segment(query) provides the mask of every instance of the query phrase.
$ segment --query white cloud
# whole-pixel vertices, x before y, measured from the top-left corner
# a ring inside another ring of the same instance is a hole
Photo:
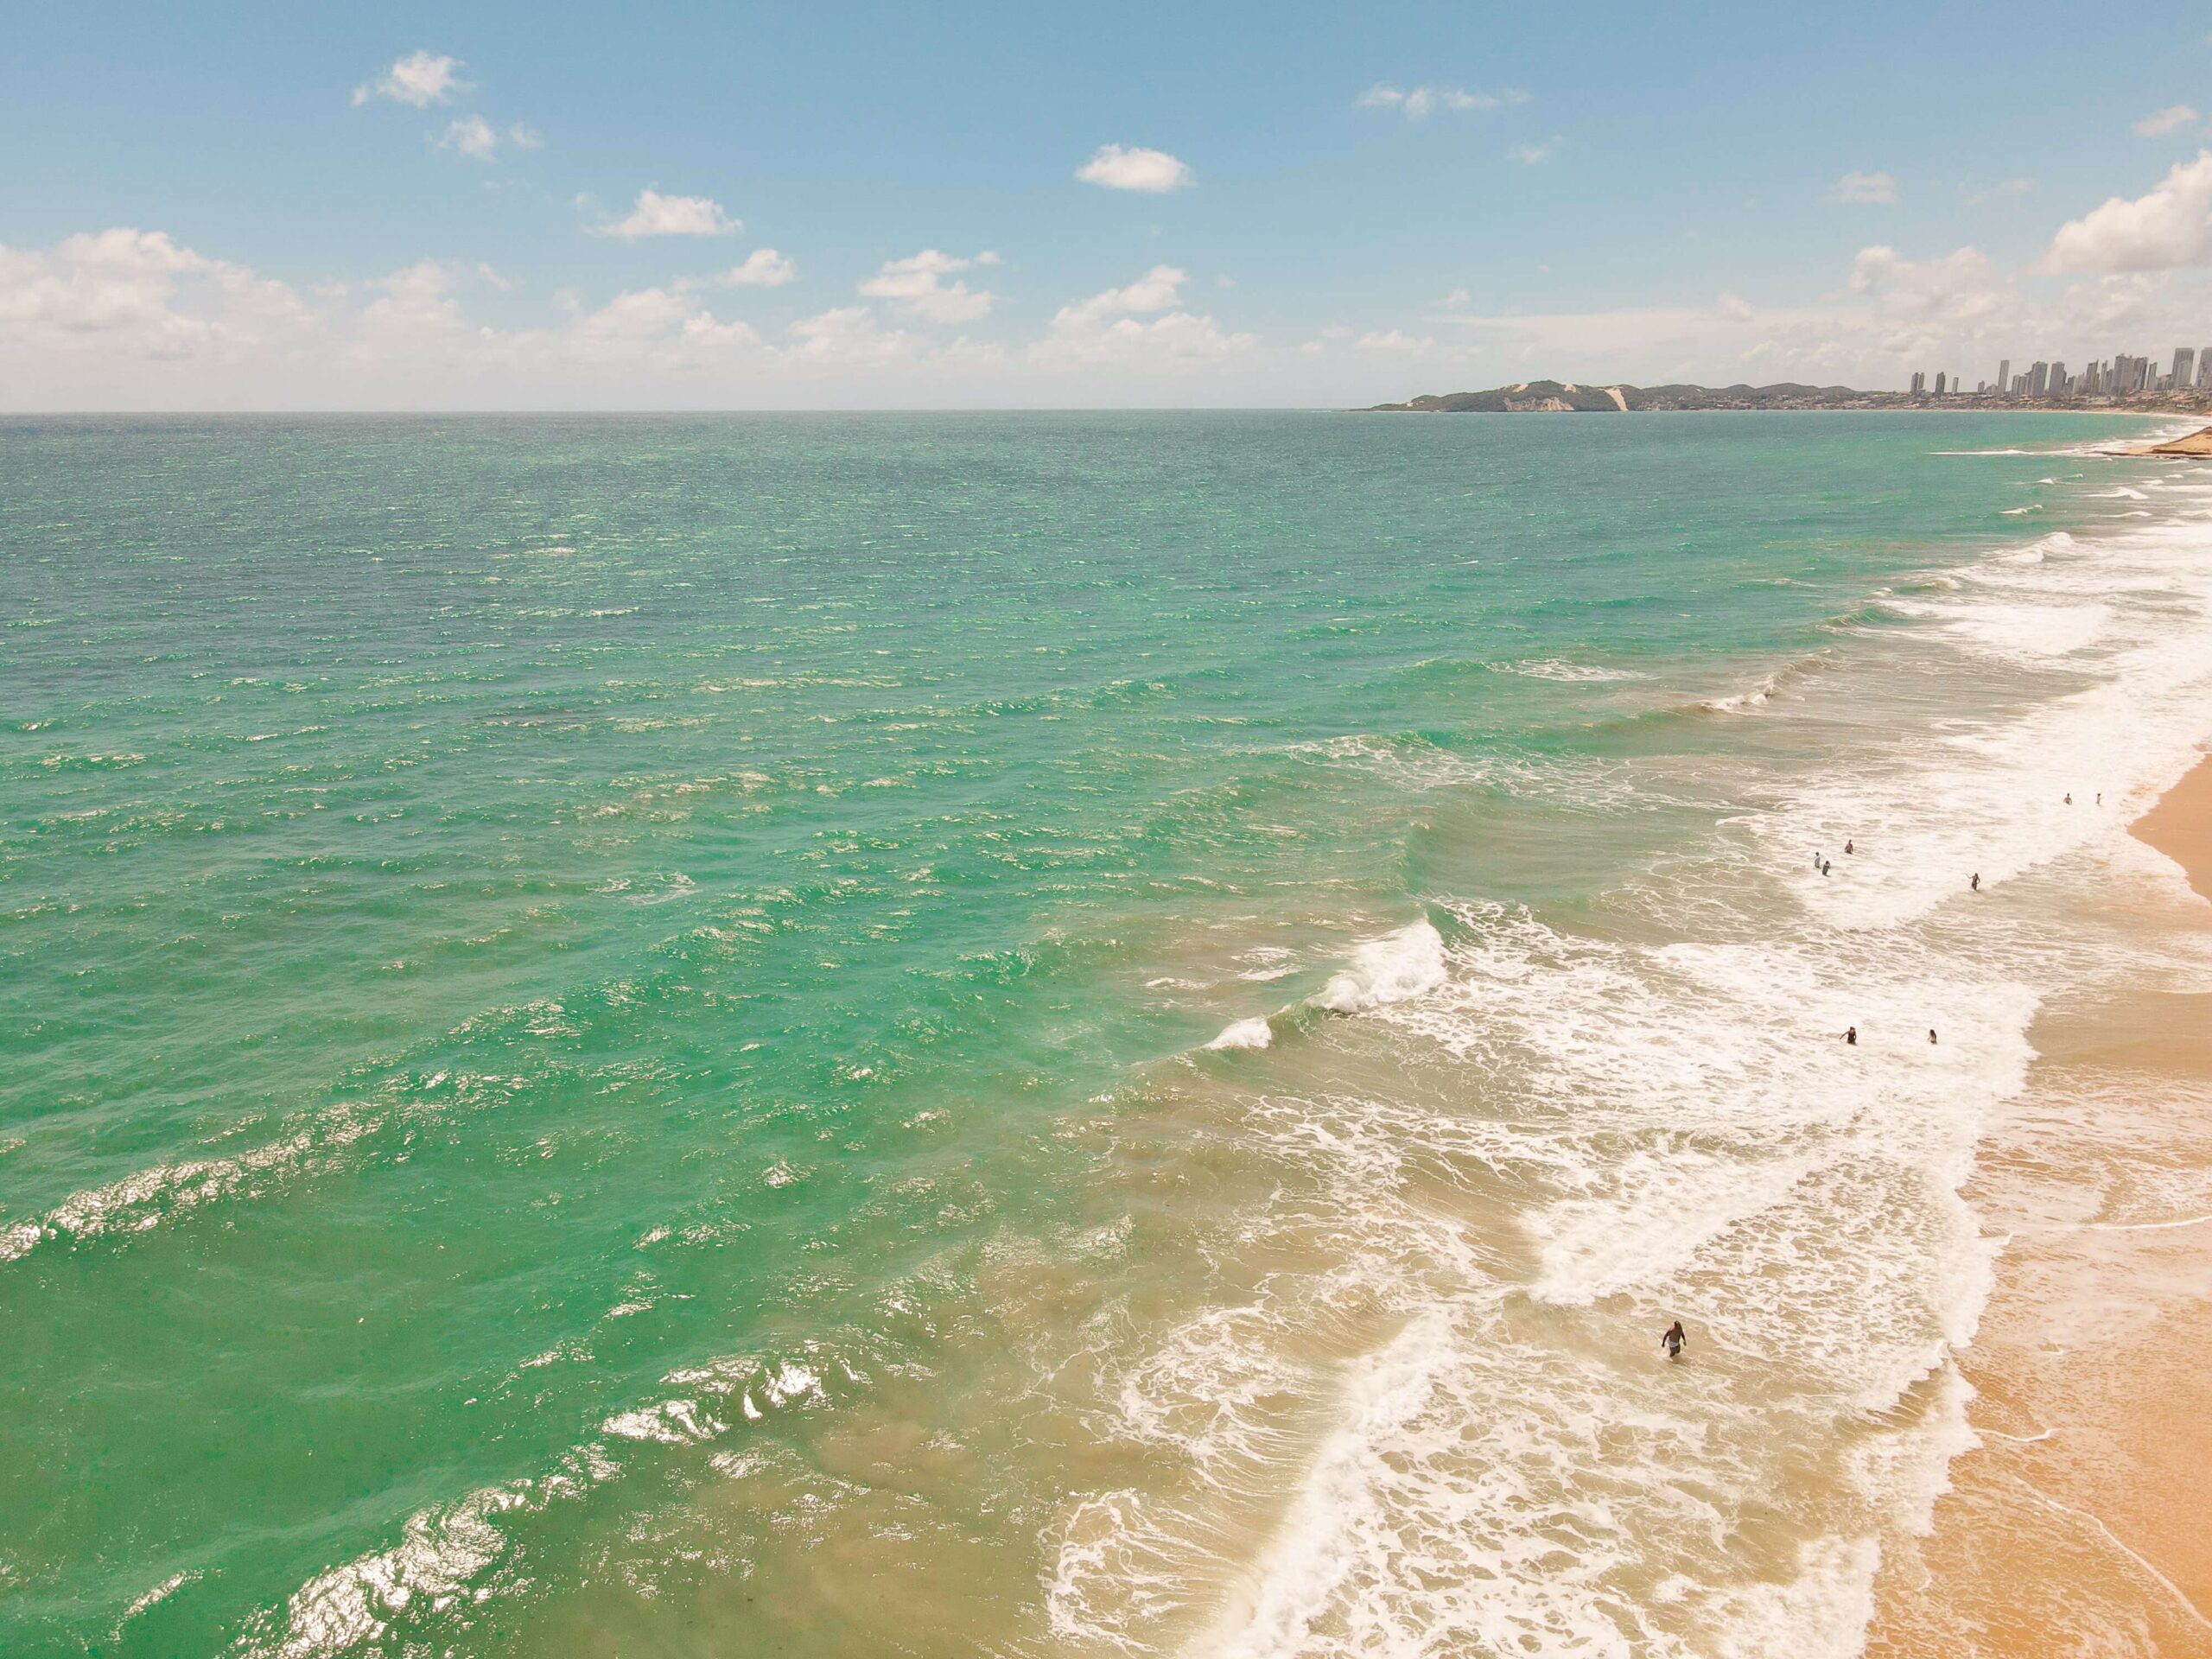
[[[1889,205],[1897,201],[1897,187],[1896,179],[1885,171],[1870,172],[1853,170],[1844,173],[1832,188],[1830,199],[1839,203],[1868,205]]]
[[[586,359],[632,367],[641,365],[665,371],[684,372],[705,366],[716,356],[763,346],[759,334],[744,321],[721,322],[692,295],[679,289],[654,288],[623,292],[596,311],[578,316],[564,340],[550,343],[556,350]]]
[[[1537,165],[1554,156],[1561,140],[1555,137],[1541,143],[1518,143],[1510,146],[1507,154],[1510,159],[1525,165]]]
[[[1166,309],[1178,302],[1180,288],[1188,279],[1186,271],[1163,264],[1154,267],[1142,276],[1124,287],[1108,289],[1063,308],[1057,316],[1061,319],[1081,318],[1088,321],[1123,314],[1145,314]]]
[[[422,108],[448,99],[468,86],[459,78],[459,60],[419,49],[397,60],[384,75],[355,89],[351,101],[357,106],[365,104],[372,97],[380,97]]]
[[[1322,356],[1336,345],[1353,338],[1355,331],[1341,324],[1325,325],[1315,337],[1300,343],[1297,350],[1301,356],[1310,358]]]
[[[707,197],[665,195],[650,188],[641,190],[631,213],[618,222],[598,228],[596,233],[629,240],[663,236],[713,236],[734,233],[741,228],[741,222],[728,216],[718,203]]]
[[[2048,270],[2061,272],[2116,272],[2156,270],[2212,263],[2212,151],[2200,151],[2194,161],[2176,164],[2150,193],[2133,200],[2113,197],[2083,217],[2063,225],[2056,233],[2044,264]]]
[[[1910,308],[1923,311],[1956,307],[1963,299],[1979,308],[1992,287],[1992,270],[1986,257],[1977,248],[1965,247],[1936,260],[1914,261],[1904,257],[1888,245],[1863,247],[1855,257],[1847,286],[1853,294],[1887,295]]]
[[[736,286],[776,287],[785,285],[794,280],[797,275],[795,263],[772,248],[755,249],[741,264],[723,273],[720,281]]]
[[[1046,337],[1032,347],[1032,359],[1042,361],[1076,361],[1157,367],[1217,359],[1249,352],[1258,344],[1254,335],[1225,332],[1211,318],[1177,309],[1187,271],[1160,264],[1128,285],[1103,291],[1062,307],[1051,321]]]
[[[832,362],[878,364],[917,353],[926,345],[923,338],[900,330],[883,330],[870,307],[856,306],[832,308],[791,323],[789,331],[799,343],[794,349],[805,358]]]
[[[0,345],[16,369],[35,360],[175,361],[275,344],[308,318],[308,308],[286,284],[260,278],[242,266],[206,257],[162,233],[121,227],[69,237],[48,251],[14,251],[0,244]]]
[[[1394,328],[1385,332],[1370,331],[1359,336],[1355,343],[1356,350],[1372,353],[1400,355],[1430,351],[1436,343],[1433,338],[1411,336],[1398,329]]]
[[[1798,380],[1874,388],[1898,386],[1912,368],[1986,376],[2003,356],[2093,357],[2119,348],[2161,352],[2195,336],[2212,303],[2212,274],[2202,270],[2095,276],[2053,293],[2023,273],[2003,272],[1973,246],[1923,260],[1878,244],[1859,250],[1840,292],[1754,308],[1726,292],[1703,307],[1633,307],[1608,311],[1511,315],[1443,315],[1435,322],[1466,331],[1465,356],[1441,360],[1464,365],[1462,385],[1480,385],[1541,375],[1638,383]]]
[[[2133,130],[2139,136],[2151,137],[2168,136],[2194,125],[2200,120],[2199,113],[2188,104],[2181,103],[2159,110],[2133,124]]]
[[[532,149],[541,148],[543,141],[541,135],[525,124],[518,123],[509,129],[508,140],[518,149]]]
[[[864,296],[889,300],[906,313],[938,323],[959,323],[977,321],[990,311],[995,296],[988,290],[970,290],[964,279],[944,280],[980,264],[997,264],[997,256],[988,253],[971,258],[951,256],[932,248],[914,256],[885,262],[875,276],[861,283],[858,291]]]
[[[1422,121],[1437,110],[1488,111],[1529,102],[1530,94],[1514,88],[1499,93],[1471,93],[1462,89],[1425,85],[1403,91],[1388,83],[1377,83],[1363,92],[1356,101],[1358,107],[1397,109],[1410,121]]]
[[[1186,164],[1161,150],[1110,143],[1104,145],[1074,175],[1078,180],[1112,189],[1160,194],[1196,184],[1195,175]]]
[[[382,296],[367,307],[361,316],[364,330],[373,334],[407,336],[418,343],[429,336],[461,334],[467,328],[455,293],[461,275],[455,269],[436,260],[423,260],[397,270],[378,284]]]
[[[442,147],[453,148],[471,158],[489,162],[495,159],[499,139],[498,132],[480,115],[471,115],[454,121],[438,141]]]
[[[891,297],[821,311],[768,338],[713,312],[715,279],[662,282],[587,303],[557,292],[545,321],[530,327],[493,327],[473,310],[506,279],[478,265],[423,260],[365,281],[353,272],[297,290],[151,232],[118,227],[34,249],[0,249],[0,406],[22,409],[787,407],[1348,403],[1548,376],[1585,381],[1779,380],[1895,386],[1912,367],[1986,373],[2000,355],[2088,356],[2116,348],[2162,350],[2194,335],[2212,307],[2212,270],[2098,273],[2063,285],[1997,270],[1972,247],[1923,260],[1885,245],[1866,247],[1826,295],[1751,305],[1724,292],[1709,304],[1518,316],[1428,307],[1420,323],[1361,334],[1336,325],[1274,345],[1196,311],[1196,279],[1166,264],[1063,306],[1036,334],[1005,344],[898,325]]]

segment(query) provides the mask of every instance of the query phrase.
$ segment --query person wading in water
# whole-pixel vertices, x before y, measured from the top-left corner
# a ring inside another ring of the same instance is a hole
[[[1687,1337],[1682,1325],[1678,1319],[1672,1323],[1661,1339],[1661,1345],[1670,1361],[1678,1361],[1686,1345]]]

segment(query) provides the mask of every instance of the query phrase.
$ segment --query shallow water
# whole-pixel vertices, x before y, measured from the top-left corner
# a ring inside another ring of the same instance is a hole
[[[2212,496],[2205,471],[2088,454],[2138,423],[2033,416],[1687,416],[1566,423],[1292,415],[14,422],[0,441],[0,1645],[11,1653],[1563,1654],[1856,1652],[1885,1542],[1917,1526],[1966,1431],[1953,1356],[1986,1297],[1992,1245],[1960,1193],[1989,1113],[2020,1089],[2038,1007],[2120,982],[2202,988],[2205,963],[2099,914],[2177,881],[2121,830],[2212,728]],[[1677,1368],[1654,1344],[1674,1316],[1693,1337]]]

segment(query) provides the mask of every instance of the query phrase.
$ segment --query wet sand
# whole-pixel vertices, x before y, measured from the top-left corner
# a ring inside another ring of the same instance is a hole
[[[1961,1369],[1978,1392],[1969,1414],[1980,1444],[1955,1459],[1929,1535],[1884,1563],[1866,1651],[1885,1659],[2158,1655],[2212,1658],[2212,995],[2152,993],[2046,1011],[2031,1036],[2039,1055],[2025,1091],[1986,1141],[1968,1194],[1990,1231],[2004,1237],[1993,1293]],[[2197,893],[2212,899],[2212,761],[2202,762],[2133,827],[2136,836],[2182,865]],[[2212,932],[2212,912],[2190,905],[2177,927]]]

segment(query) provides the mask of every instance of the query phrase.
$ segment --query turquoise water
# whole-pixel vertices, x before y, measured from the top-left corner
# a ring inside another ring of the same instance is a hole
[[[2054,719],[2146,648],[2095,657],[2094,626],[2030,660],[1955,648],[2005,607],[2082,615],[2105,600],[1999,594],[1971,617],[1925,577],[2029,546],[2138,534],[2146,510],[2073,448],[2136,424],[2037,416],[1654,416],[1598,421],[1313,415],[16,421],[0,430],[0,1647],[12,1654],[1662,1650],[1872,1522],[1837,1521],[1830,1471],[1776,1507],[1749,1464],[1726,1522],[1605,1517],[1571,1496],[1527,1550],[1470,1576],[1435,1539],[1539,1500],[1488,1490],[1509,1459],[1434,1465],[1418,1503],[1373,1485],[1374,1554],[1318,1543],[1300,1571],[1336,1600],[1293,1608],[1268,1587],[1330,1448],[1414,1335],[1462,1370],[1421,1374],[1473,1423],[1496,1381],[1464,1371],[1508,1331],[1587,1387],[1544,1421],[1588,1421],[1615,1397],[1592,1367],[1652,1313],[1631,1267],[1559,1251],[1604,1194],[1742,1186],[1772,1153],[1661,1121],[1720,1085],[1591,1058],[1678,1052],[1656,963],[1736,946],[1781,914],[1867,930],[1923,925],[1907,881],[1838,917],[1799,830],[1878,817],[1899,738]],[[1929,1308],[1891,1380],[1852,1382],[1936,1414],[1942,1334],[1960,1273],[1944,1184],[1866,1197],[1926,1249],[1909,1262],[1837,1267],[1839,1306],[1898,1291]],[[1804,1372],[1762,1370],[1699,1409],[1755,1401],[1814,1463],[1838,1440]],[[1928,1082],[1930,1123],[2014,1065],[2024,1013],[1990,1008],[1980,1071]],[[1700,1285],[1778,1260],[1737,1213],[1686,1247]],[[1573,1169],[1532,1154],[1614,1089],[1635,1117],[1577,1147]],[[1541,986],[1577,1058],[1468,986]],[[1450,1329],[1474,1285],[1501,1323],[1479,1344]],[[1989,854],[1993,885],[2073,844]],[[1788,1055],[1734,1054],[1728,1077],[1788,1077]],[[1836,817],[1839,764],[1876,793]]]

